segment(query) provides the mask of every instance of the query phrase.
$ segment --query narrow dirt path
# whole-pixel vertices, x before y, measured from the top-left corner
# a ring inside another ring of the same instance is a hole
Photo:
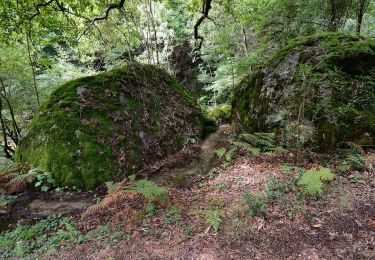
[[[202,142],[201,146],[201,150],[198,159],[193,160],[191,163],[185,166],[177,168],[170,170],[159,172],[158,174],[152,175],[150,179],[159,184],[173,186],[188,182],[195,176],[203,176],[209,173],[212,167],[212,165],[215,159],[215,151],[220,143],[226,136],[230,130],[230,125],[221,125],[216,132],[210,135]]]

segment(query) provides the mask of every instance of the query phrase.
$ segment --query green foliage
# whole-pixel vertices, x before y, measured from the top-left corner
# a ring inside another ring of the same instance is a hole
[[[35,171],[35,175],[36,181],[34,185],[34,187],[38,188],[39,189],[43,192],[47,192],[48,191],[55,186],[55,180],[54,180],[51,172],[38,171],[34,169],[33,169],[29,171]]]
[[[217,149],[215,152],[215,154],[219,157],[223,157],[227,152],[227,150],[226,149],[222,147],[222,148]]]
[[[112,181],[107,181],[109,182],[105,182],[105,184],[108,192],[109,191],[114,190],[117,186],[117,184],[116,183]]]
[[[229,104],[221,104],[223,105],[219,105],[212,107],[207,108],[206,112],[208,117],[214,119],[216,122],[221,123],[229,123],[231,119],[231,105]]]
[[[225,201],[217,199],[212,199],[214,200],[210,200],[209,203],[212,207],[217,208],[221,208],[225,206]]]
[[[266,202],[281,204],[285,203],[286,201],[286,195],[285,193],[288,188],[288,184],[286,183],[271,179],[268,183],[266,188],[265,199]]]
[[[238,139],[254,147],[259,149],[263,152],[270,150],[276,147],[275,144],[275,134],[273,133],[255,133],[251,134],[245,133],[247,134],[242,134],[238,136]]]
[[[237,147],[243,148],[245,149],[252,154],[256,156],[260,155],[261,154],[261,150],[258,148],[254,147],[248,143],[243,141],[234,141],[233,144]]]
[[[269,214],[268,213],[265,207],[264,200],[260,195],[254,194],[250,192],[246,192],[243,196],[243,200],[248,209],[248,214],[252,217],[258,216],[259,217],[265,217]]]
[[[145,209],[146,213],[147,218],[148,217],[151,217],[155,215],[156,213],[156,209],[157,211],[156,205],[152,203],[148,203],[150,204],[147,204]]]
[[[224,161],[222,165],[225,169],[226,168],[230,166],[234,156],[236,155],[237,147],[231,148],[233,149],[228,150],[222,147],[222,148],[217,149],[215,152],[216,155],[221,158],[224,157]]]
[[[180,207],[176,205],[172,205],[169,209],[164,215],[162,219],[163,223],[168,225],[171,224],[175,224],[181,221],[182,218],[181,213],[181,209]]]
[[[1,157],[0,155],[0,172],[1,172],[7,169],[11,166],[14,165],[14,162],[4,157]]]
[[[219,210],[205,210],[203,212],[205,219],[206,224],[213,228],[217,233],[220,229],[220,226],[223,220],[222,221],[222,217],[223,213]]]
[[[152,181],[146,179],[142,179],[136,181],[130,185],[126,187],[127,189],[136,191],[137,192],[143,195],[147,200],[152,201],[162,201],[166,199],[168,195],[168,194],[167,190],[159,186]]]
[[[209,187],[213,189],[221,190],[225,190],[229,188],[229,186],[228,182],[224,181],[220,181],[220,182],[213,184],[212,183]]]
[[[73,227],[68,218],[62,218],[59,216],[53,216],[40,221],[35,224],[30,226],[26,225],[18,225],[14,230],[1,233],[0,236],[0,254],[1,258],[24,258],[30,255],[40,255],[60,246],[64,244],[68,244],[73,242],[77,242],[80,236],[80,232]]]
[[[365,161],[365,160],[360,154],[356,153],[351,153],[353,154],[348,154],[346,158],[344,163],[345,163],[353,170],[363,171],[367,169],[367,167]]]
[[[7,196],[0,198],[0,206],[5,206],[10,203],[17,199],[17,196],[13,195],[8,195],[10,196]],[[1,190],[0,193],[2,193]]]
[[[119,231],[117,231],[112,228],[107,224],[105,225],[100,225],[94,229],[90,231],[84,235],[79,236],[77,240],[78,243],[81,243],[85,241],[94,239],[97,240],[103,241],[109,244],[114,247],[116,247],[116,246],[119,241],[130,240],[131,238],[131,234],[127,232]]]
[[[327,168],[321,168],[318,170],[315,168],[313,168],[309,170],[304,172],[298,182],[298,185],[311,196],[313,196],[317,197],[322,195],[323,191],[323,181],[332,181],[335,177],[333,173]]]

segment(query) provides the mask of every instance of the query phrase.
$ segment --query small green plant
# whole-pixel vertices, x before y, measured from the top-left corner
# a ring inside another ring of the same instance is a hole
[[[95,204],[99,204],[101,202],[102,198],[96,194],[94,194],[93,200]]]
[[[148,203],[150,204],[147,204],[145,209],[146,215],[146,217],[151,217],[155,215],[156,213],[156,208],[155,204],[151,203]]]
[[[323,181],[329,181],[333,180],[335,176],[334,175],[328,168],[321,168],[318,170],[315,168],[313,168],[309,170],[304,172],[301,177],[298,181],[297,184],[306,192],[311,196],[313,196],[317,197],[321,195],[323,191]]]
[[[275,134],[273,133],[255,133],[251,134],[247,133],[246,134],[242,134],[238,136],[238,139],[251,145],[252,146],[261,150],[261,152],[265,152],[271,149],[276,147],[275,144]]]
[[[268,213],[265,207],[264,200],[260,195],[254,194],[250,192],[246,192],[243,196],[243,200],[245,204],[248,208],[248,214],[252,217],[258,216],[261,217],[265,217],[269,214]]]
[[[361,154],[357,154],[359,153],[348,154],[345,160],[345,162],[349,165],[352,170],[356,170],[361,171],[367,170],[366,164],[365,162],[365,158],[360,155]]]
[[[229,187],[229,186],[228,182],[224,181],[220,181],[220,182],[213,184],[212,183],[209,187],[213,189],[222,190],[228,189]]]
[[[265,199],[268,203],[275,203],[283,205],[285,204],[287,200],[286,195],[285,193],[288,188],[288,184],[275,180],[271,179],[266,186]]]
[[[1,155],[0,156],[0,172],[1,172],[7,169],[12,166],[14,166],[15,163],[11,160],[6,158]]]
[[[0,206],[4,206],[16,200],[17,198],[17,196],[15,195],[9,195],[5,196],[1,198],[0,199]]]
[[[39,189],[43,192],[46,192],[55,186],[55,181],[52,176],[52,173],[50,172],[46,172],[35,169],[29,170],[31,171],[35,171],[35,175],[36,181],[34,185],[35,187]]]
[[[215,151],[215,154],[220,158],[224,157],[225,161],[223,162],[222,167],[227,168],[231,165],[231,161],[232,161],[234,156],[235,156],[237,149],[237,147],[233,147],[232,149],[228,150],[227,150],[224,148],[220,148]]]
[[[79,237],[81,237],[81,233],[71,224],[69,218],[63,218],[60,216],[51,216],[32,225],[19,225],[13,230],[1,233],[0,236],[0,259],[17,258],[28,258],[27,256],[32,254],[36,255],[40,255],[63,244],[78,242]]]
[[[248,143],[244,142],[239,140],[240,141],[234,141],[233,143],[236,147],[243,148],[248,152],[256,156],[260,155],[261,151],[259,148],[254,147]]]
[[[219,210],[205,210],[203,212],[205,219],[206,224],[207,224],[215,230],[215,232],[219,231],[221,223],[222,223],[222,212]]]
[[[212,207],[217,208],[221,208],[225,206],[225,202],[222,200],[216,199],[212,199],[214,200],[210,200],[209,203]]]
[[[146,179],[142,179],[142,180],[135,181],[135,182],[128,186],[126,188],[130,190],[133,190],[143,195],[147,200],[152,201],[161,201],[166,199],[168,194],[166,189],[162,188],[152,181]]]
[[[215,154],[219,157],[221,158],[222,157],[226,154],[227,150],[226,149],[222,147],[223,148],[220,148],[216,150],[215,149]]]
[[[187,239],[192,236],[193,232],[193,230],[191,226],[187,224],[183,224],[185,225],[182,225],[184,232],[184,239]]]
[[[163,223],[168,225],[170,224],[174,224],[180,222],[182,218],[181,215],[181,210],[177,205],[173,205],[165,214],[163,217]]]
[[[117,184],[116,183],[112,181],[107,181],[109,182],[105,182],[105,184],[108,192],[109,191],[114,190],[117,186]]]
[[[131,234],[126,232],[113,230],[109,225],[100,225],[95,229],[90,231],[84,235],[80,236],[79,242],[95,239],[107,242],[112,244],[120,240],[130,240],[131,238]]]
[[[209,171],[208,176],[211,180],[215,175],[216,175],[220,173],[220,170],[219,169],[215,167],[216,168],[213,168]]]

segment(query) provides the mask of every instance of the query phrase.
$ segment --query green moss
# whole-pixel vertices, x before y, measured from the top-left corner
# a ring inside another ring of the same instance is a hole
[[[122,178],[127,174],[134,174],[147,164],[176,152],[183,147],[185,141],[189,135],[205,135],[211,128],[197,106],[194,99],[187,90],[166,72],[153,66],[136,64],[130,64],[126,67],[115,69],[107,72],[74,80],[60,87],[53,92],[48,100],[42,107],[39,114],[32,120],[27,133],[17,148],[16,159],[17,163],[25,163],[40,169],[51,171],[59,186],[67,186],[87,190],[111,179]]]
[[[332,149],[338,142],[349,141],[366,140],[373,144],[375,128],[374,120],[375,88],[375,41],[367,38],[338,33],[328,33],[306,37],[298,38],[276,53],[272,59],[247,77],[235,88],[232,104],[234,126],[241,130],[253,132],[258,131],[280,130],[286,122],[297,120],[301,106],[303,102],[303,119],[312,122],[315,128],[315,140],[322,149]],[[278,118],[278,122],[272,122],[274,118]]]

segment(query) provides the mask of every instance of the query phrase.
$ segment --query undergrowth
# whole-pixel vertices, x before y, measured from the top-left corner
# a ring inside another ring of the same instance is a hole
[[[13,231],[4,232],[0,234],[0,258],[4,259],[17,257],[18,258],[24,258],[29,255],[40,255],[45,253],[62,245],[66,245],[75,242],[79,242],[82,238],[81,234],[71,223],[69,218],[63,218],[60,216],[52,216],[42,220],[31,226],[25,225],[18,225]]]
[[[298,182],[298,184],[308,195],[317,197],[322,195],[323,191],[323,185],[324,185],[323,181],[332,181],[335,177],[333,173],[327,168],[320,168],[319,170],[315,168],[312,168],[312,169],[305,171],[301,177]]]

